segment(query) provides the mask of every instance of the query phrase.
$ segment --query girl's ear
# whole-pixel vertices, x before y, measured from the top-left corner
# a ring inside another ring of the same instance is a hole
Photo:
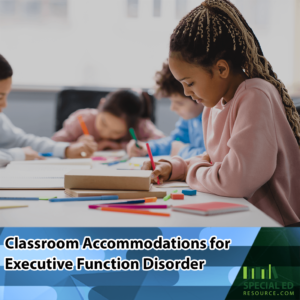
[[[219,76],[224,79],[225,79],[229,76],[230,70],[229,64],[225,60],[221,59],[222,60],[219,60],[216,64],[217,71]]]

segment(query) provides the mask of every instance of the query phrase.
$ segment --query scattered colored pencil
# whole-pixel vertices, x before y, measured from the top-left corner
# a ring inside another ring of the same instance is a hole
[[[58,198],[56,197],[0,197],[0,200],[49,200],[54,198]]]
[[[145,215],[162,216],[169,217],[170,215],[169,213],[165,213],[153,212],[145,210],[129,209],[122,208],[110,207],[101,207],[101,210],[104,211],[119,212],[126,213],[141,214]]]
[[[138,142],[135,132],[133,128],[129,128],[129,131],[132,137],[135,141],[135,144],[137,148],[141,149],[141,148],[138,144]]]
[[[0,206],[0,209],[5,209],[18,208],[29,207],[26,205],[24,206]]]
[[[79,201],[83,201],[100,200],[118,200],[119,198],[119,196],[117,195],[108,195],[106,196],[85,197],[77,197],[63,198],[51,199],[48,201],[53,202],[64,202]]]
[[[148,153],[151,163],[153,171],[155,170],[155,165],[152,154],[150,147],[148,143],[146,143],[146,145]],[[157,184],[160,184],[159,178],[157,176]]]
[[[77,117],[79,121],[81,127],[84,134],[85,135],[89,135],[89,132],[83,119],[81,115],[77,115],[79,116]]]
[[[172,206],[164,205],[139,205],[121,204],[114,204],[116,205],[108,204],[103,204],[96,208],[97,209],[101,209],[101,207],[115,207],[131,209],[167,209],[171,207]]]

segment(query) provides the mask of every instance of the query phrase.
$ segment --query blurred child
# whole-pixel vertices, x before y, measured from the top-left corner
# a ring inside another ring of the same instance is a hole
[[[181,117],[176,124],[176,129],[172,131],[171,136],[148,142],[153,155],[178,155],[183,158],[189,158],[203,153],[205,149],[202,126],[202,117],[203,105],[195,102],[190,97],[186,97],[182,86],[174,77],[170,71],[168,63],[167,61],[163,66],[162,70],[156,73],[156,80],[157,88],[156,95],[160,97],[168,97],[171,101],[171,110],[177,113]],[[134,139],[127,145],[127,151],[130,157],[147,155],[147,151],[145,143],[139,142],[141,149],[137,148]]]
[[[96,150],[94,145],[83,143],[78,143],[70,145],[69,143],[57,143],[46,137],[38,137],[31,134],[27,134],[22,130],[14,126],[6,115],[2,111],[7,105],[7,97],[11,89],[13,71],[10,65],[4,57],[0,54],[0,138],[0,166],[3,166],[14,160],[27,160],[42,159],[44,158],[39,156],[38,152],[52,152],[54,156],[62,158],[74,158],[81,157],[81,153],[85,152],[88,158]]]
[[[190,187],[201,192],[214,194],[226,197],[242,197],[284,226],[299,224],[300,212],[300,204],[299,200],[300,190],[299,180],[300,176],[300,120],[296,109],[283,83],[279,80],[270,63],[264,55],[256,36],[239,11],[229,0],[206,0],[181,20],[171,36],[169,58],[170,68],[175,78],[182,83],[186,94],[204,105],[203,121],[204,135],[207,153],[184,161],[179,156],[159,162],[152,175],[154,182],[158,175],[162,181],[171,180],[186,180]],[[148,161],[143,168],[151,170],[151,165]]]
[[[129,128],[134,128],[138,139],[145,141],[152,139],[157,139],[164,136],[162,132],[157,129],[150,119],[151,109],[152,111],[150,96],[146,93],[138,93],[132,90],[120,90],[111,93],[101,100],[98,109],[82,109],[72,113],[64,123],[62,129],[55,133],[52,139],[56,141],[72,142],[79,141],[92,141],[97,143],[97,150],[114,149],[125,149],[126,146],[130,139]],[[90,135],[84,135],[78,119],[78,115],[81,115],[86,125]]]

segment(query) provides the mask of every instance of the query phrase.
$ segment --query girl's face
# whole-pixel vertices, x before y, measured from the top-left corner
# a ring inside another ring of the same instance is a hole
[[[184,90],[185,95],[193,98],[197,102],[202,104],[207,107],[214,107],[226,93],[228,89],[228,74],[229,70],[218,64],[220,61],[212,68],[212,74],[207,71],[199,66],[185,62],[179,55],[175,55],[171,53],[169,60],[169,66],[172,73],[177,80],[182,83]]]
[[[104,139],[117,140],[123,137],[127,134],[128,129],[126,123],[122,118],[118,117],[115,116],[110,113],[106,112],[99,112],[96,118],[96,123],[95,125],[98,132],[101,138]]]
[[[0,111],[1,113],[3,109],[7,107],[7,96],[9,93],[11,89],[12,82],[12,78],[11,77],[3,80],[0,80]]]

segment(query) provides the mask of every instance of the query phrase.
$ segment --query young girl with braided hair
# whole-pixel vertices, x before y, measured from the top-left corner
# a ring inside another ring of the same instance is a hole
[[[237,8],[227,0],[206,0],[181,20],[171,36],[170,43],[169,64],[174,77],[182,83],[186,95],[205,106],[203,114],[203,126],[205,145],[208,153],[185,160],[179,157],[159,161],[152,175],[153,181],[159,176],[160,180],[186,180],[190,187],[202,192],[231,197],[243,197],[284,226],[299,224],[300,212],[300,186],[299,182],[300,174],[300,127],[299,116],[291,99],[283,83],[278,79],[269,62],[264,56],[257,38]],[[146,162],[142,169],[151,169],[150,163]]]

